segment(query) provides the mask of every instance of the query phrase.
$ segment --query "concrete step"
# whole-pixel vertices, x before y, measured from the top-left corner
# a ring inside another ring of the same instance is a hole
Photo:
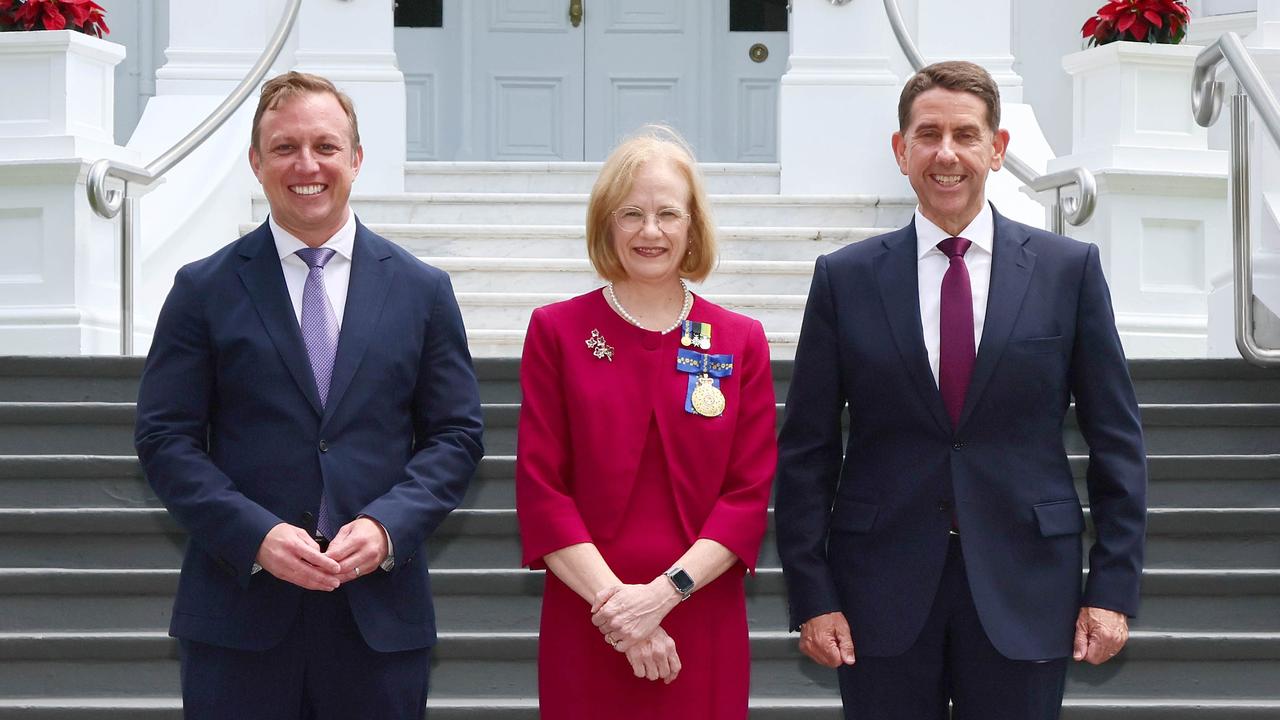
[[[406,162],[405,167],[405,189],[409,192],[528,192],[551,193],[589,193],[604,163],[598,162],[498,162]],[[777,194],[780,186],[780,166],[775,163],[699,163],[707,193]]]
[[[1142,697],[1230,699],[1268,696],[1275,691],[1274,680],[1280,672],[1280,633],[1158,633],[1135,631],[1123,655],[1102,667],[1074,665],[1068,675],[1067,694],[1101,699]],[[106,695],[154,697],[173,696],[178,690],[177,642],[163,633],[0,633],[0,697],[100,697]],[[433,655],[432,688],[437,697],[528,698],[536,696],[536,633],[442,633]],[[787,632],[752,632],[752,695],[757,698],[836,696],[835,673],[802,659],[796,647],[796,636]]]
[[[440,193],[360,194],[351,196],[351,204],[361,221],[366,223],[465,224],[492,224],[499,219],[510,224],[549,225],[575,225],[584,223],[588,198],[586,194],[520,193]],[[914,199],[859,195],[810,195],[781,196],[776,194],[716,194],[709,197],[715,223],[732,226],[799,227],[900,227],[910,220],[916,203]],[[252,200],[252,220],[259,223],[266,219],[269,209],[264,195]]]
[[[159,501],[151,491],[134,456],[30,455],[0,455],[0,508],[160,507]],[[1280,455],[1175,455],[1148,457],[1150,476],[1148,500],[1152,507],[1256,508],[1272,506],[1280,496]],[[515,456],[490,454],[483,458],[461,507],[477,509],[509,509],[514,507]],[[1088,497],[1083,481],[1088,459],[1086,455],[1072,455],[1069,459],[1081,497]]]
[[[1226,699],[1109,698],[1069,697],[1064,700],[1062,720],[1274,720],[1280,716],[1280,701],[1268,699]],[[84,698],[26,698],[0,699],[0,720],[182,720],[181,701],[175,697],[123,698],[106,697]],[[441,696],[433,692],[426,705],[429,720],[538,720],[537,700],[530,698],[499,699]],[[750,720],[841,720],[843,716],[837,697],[779,697],[775,698],[751,698]]]
[[[186,540],[181,530],[163,509],[155,508],[57,509],[0,509],[0,568],[114,568],[161,569],[178,567]],[[1280,569],[1280,508],[1157,508],[1150,510],[1145,566],[1154,569]],[[517,567],[521,555],[515,509],[462,509],[452,512],[426,546],[431,568],[461,570]],[[776,568],[779,564],[771,528],[764,539],[760,566]]]
[[[6,608],[0,616],[0,632],[94,632],[155,631],[167,628],[178,577],[177,569],[0,569],[0,603]],[[1149,570],[1143,578],[1143,606],[1134,629],[1158,631],[1207,632],[1280,632],[1280,570],[1184,570]],[[537,632],[544,574],[519,568],[433,570],[431,582],[439,627],[460,632]],[[769,566],[746,580],[749,625],[755,630],[780,630],[786,622],[786,604],[782,572]]]
[[[0,357],[0,402],[131,402],[136,399],[138,378],[142,371],[143,358],[74,356],[70,357]],[[1142,359],[1130,361],[1129,367],[1140,402],[1148,404],[1201,404],[1280,403],[1280,374],[1250,365],[1241,360],[1161,360]],[[518,402],[518,357],[483,358],[475,364],[485,402]],[[780,402],[784,400],[792,369],[790,361],[774,362],[773,372]]]
[[[579,294],[600,288],[605,282],[597,276],[588,259],[528,258],[475,258],[427,257],[423,260],[449,273],[456,293],[486,292],[557,293]],[[809,261],[777,260],[722,260],[717,271],[703,283],[690,285],[699,295],[734,294],[768,294],[795,295],[808,293],[814,264]]]

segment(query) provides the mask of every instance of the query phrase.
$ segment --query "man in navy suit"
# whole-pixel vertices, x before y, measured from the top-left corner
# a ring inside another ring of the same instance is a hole
[[[778,544],[788,588],[791,628],[801,630],[800,650],[820,664],[837,668],[846,717],[858,720],[940,720],[949,716],[961,720],[1049,720],[1059,715],[1068,657],[1097,664],[1115,655],[1127,641],[1127,619],[1137,613],[1145,526],[1146,465],[1138,411],[1096,247],[1009,221],[984,199],[987,173],[1000,168],[1009,137],[1000,127],[998,88],[984,69],[970,63],[933,64],[910,78],[902,92],[893,149],[920,202],[911,225],[818,258],[806,308],[781,437],[776,506]],[[1089,577],[1081,589],[1083,514],[1063,443],[1064,417],[1073,396],[1079,428],[1090,449],[1087,486],[1096,539],[1089,554]],[[847,443],[840,427],[847,406]]]
[[[424,543],[461,499],[482,453],[478,390],[458,307],[448,277],[362,226],[347,204],[363,156],[352,102],[325,78],[290,72],[264,84],[255,117],[248,159],[271,205],[268,222],[209,257],[181,268],[160,315],[140,386],[135,443],[150,484],[189,537],[169,632],[179,640],[185,718],[361,718],[420,720],[424,711],[435,626]]]

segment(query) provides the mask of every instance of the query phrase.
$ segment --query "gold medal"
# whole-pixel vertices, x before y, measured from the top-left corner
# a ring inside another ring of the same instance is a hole
[[[682,346],[688,347],[692,344],[693,340],[686,330],[686,332],[682,336],[680,341]]]
[[[724,395],[709,376],[704,374],[697,379],[697,384],[692,393],[691,402],[693,409],[699,414],[706,417],[718,417],[724,412],[726,404]]]

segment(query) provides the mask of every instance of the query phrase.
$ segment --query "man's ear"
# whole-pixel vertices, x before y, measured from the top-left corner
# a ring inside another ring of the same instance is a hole
[[[996,171],[1001,170],[1010,139],[1010,133],[1005,129],[1001,128],[995,134],[993,138],[993,155],[991,163],[991,170]]]
[[[908,174],[906,151],[906,142],[901,131],[895,131],[892,136],[891,141],[893,152],[901,173],[904,175]]]
[[[260,172],[261,164],[261,157],[256,148],[251,145],[248,151],[248,160],[255,177],[261,182]]]
[[[363,160],[363,147],[358,145],[353,154],[353,175],[358,176]]]

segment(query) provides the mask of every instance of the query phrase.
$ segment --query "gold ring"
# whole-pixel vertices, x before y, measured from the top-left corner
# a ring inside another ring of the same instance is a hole
[[[355,577],[359,577],[361,573],[360,567],[358,566],[357,565],[354,569],[354,573]]]

